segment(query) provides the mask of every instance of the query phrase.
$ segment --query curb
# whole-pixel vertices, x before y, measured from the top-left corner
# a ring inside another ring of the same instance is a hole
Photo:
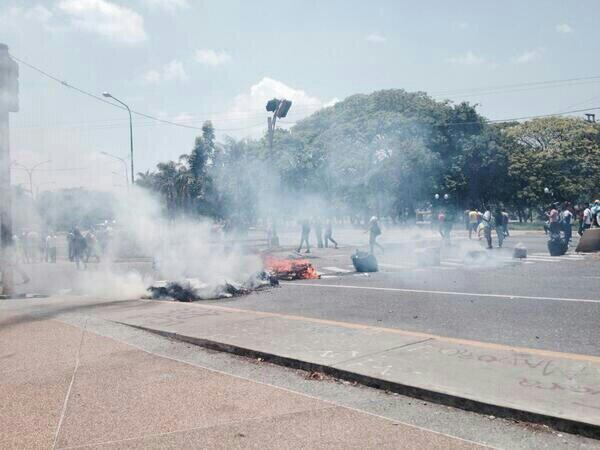
[[[267,362],[281,366],[310,372],[315,371],[346,381],[355,382],[368,387],[389,391],[405,396],[481,414],[519,421],[546,425],[558,431],[579,435],[595,439],[600,439],[600,426],[584,422],[577,421],[530,411],[522,410],[480,401],[447,393],[410,385],[385,380],[325,365],[300,360],[256,350],[241,347],[207,339],[192,337],[179,334],[116,321],[116,323],[179,341],[199,346],[207,349],[255,359],[259,358]]]

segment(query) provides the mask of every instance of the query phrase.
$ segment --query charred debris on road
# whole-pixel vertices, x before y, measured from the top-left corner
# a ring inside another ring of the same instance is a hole
[[[190,278],[174,281],[157,281],[148,288],[149,295],[144,298],[155,299],[171,300],[186,302],[221,299],[247,295],[253,292],[279,286],[279,280],[316,279],[320,277],[313,265],[307,259],[298,259],[293,257],[279,258],[267,253],[262,257],[264,269],[252,275],[243,282],[226,281],[216,284],[207,284],[196,278]]]

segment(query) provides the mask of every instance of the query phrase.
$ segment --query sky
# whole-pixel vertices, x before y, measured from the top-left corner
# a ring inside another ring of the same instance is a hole
[[[16,57],[69,84],[96,95],[108,91],[137,111],[191,127],[201,127],[204,120],[213,120],[219,138],[260,137],[266,130],[265,100],[284,97],[294,101],[289,115],[280,125],[287,127],[318,109],[355,94],[393,88],[426,91],[438,100],[468,101],[479,105],[478,110],[489,119],[504,119],[561,112],[600,106],[600,78],[596,79],[498,89],[506,85],[600,76],[600,42],[597,32],[600,2],[592,0],[566,1],[403,1],[229,0],[0,0],[0,39]],[[130,151],[127,112],[70,89],[21,64],[20,71],[20,111],[11,115],[12,183],[30,187],[26,172],[17,165],[29,167],[48,160],[34,172],[34,191],[81,186],[97,189],[124,190],[123,162],[100,153],[104,151],[125,159]],[[135,116],[134,120],[135,172],[150,170],[160,161],[175,159],[191,150],[198,130],[170,125]]]

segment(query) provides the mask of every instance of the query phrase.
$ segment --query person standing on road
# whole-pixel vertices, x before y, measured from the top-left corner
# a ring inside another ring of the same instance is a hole
[[[84,260],[86,249],[86,240],[78,228],[75,228],[73,232],[72,244],[73,256],[73,260],[76,264],[77,269],[80,269],[82,265],[85,269],[85,260]]]
[[[306,244],[306,252],[304,253],[310,253],[310,248],[309,239],[311,228],[309,220],[304,219],[301,223],[302,230],[301,233],[301,239],[300,244],[297,250],[298,254],[302,250],[303,244]]]
[[[479,213],[476,208],[471,208],[471,209],[468,213],[468,225],[469,239],[473,238],[472,237],[472,233],[475,232],[476,234],[479,221]]]
[[[490,210],[486,209],[482,217],[483,232],[487,242],[487,249],[493,249],[492,234],[492,215]]]
[[[368,226],[367,232],[369,233],[369,239],[370,253],[374,255],[374,250],[377,246],[383,254],[384,248],[376,241],[378,236],[382,233],[377,217],[373,216],[370,220]]]
[[[509,222],[510,218],[508,213],[507,213],[505,208],[502,208],[502,217],[503,221],[502,224],[504,236],[505,238],[510,236],[509,231]]]
[[[551,235],[554,234],[560,233],[560,215],[558,209],[558,204],[553,204],[548,215],[549,223],[549,230]]]
[[[324,239],[325,247],[328,248],[328,244],[330,240],[334,245],[336,250],[338,248],[338,244],[332,237],[332,224],[331,219],[327,219],[325,226],[325,232]]]
[[[57,238],[53,233],[49,233],[46,239],[45,248],[46,246],[46,262],[56,263],[57,249]]]
[[[564,209],[561,215],[561,222],[563,229],[565,239],[567,243],[571,241],[572,237],[572,221],[573,215],[570,209],[570,205],[571,204],[567,203],[564,205]]]
[[[493,223],[494,221],[497,236],[498,240],[498,248],[502,248],[504,237],[504,219],[502,209],[498,206],[495,210],[493,218]]]
[[[584,231],[592,227],[592,214],[590,206],[586,206],[584,210],[580,221],[579,234],[583,235]]]

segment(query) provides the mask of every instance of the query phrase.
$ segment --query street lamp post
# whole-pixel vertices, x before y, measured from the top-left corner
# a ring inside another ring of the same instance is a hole
[[[102,94],[104,97],[111,98],[119,103],[124,106],[127,110],[129,114],[130,136],[130,147],[131,169],[131,180],[132,186],[135,182],[134,175],[134,167],[133,148],[134,150],[133,143],[132,116],[131,110],[128,105],[112,95],[108,92],[103,92]]]
[[[35,196],[33,188],[33,172],[40,166],[51,162],[51,160],[46,160],[48,161],[41,162],[31,167],[27,167],[21,164],[14,161],[11,164],[16,167],[25,170],[29,177],[30,191],[32,198],[36,197]]]
[[[124,168],[125,180],[125,184],[127,188],[128,191],[129,189],[128,175],[127,168],[127,163],[125,159],[115,155],[109,153],[104,151],[100,151],[100,153],[106,156],[117,160],[123,163]]]

